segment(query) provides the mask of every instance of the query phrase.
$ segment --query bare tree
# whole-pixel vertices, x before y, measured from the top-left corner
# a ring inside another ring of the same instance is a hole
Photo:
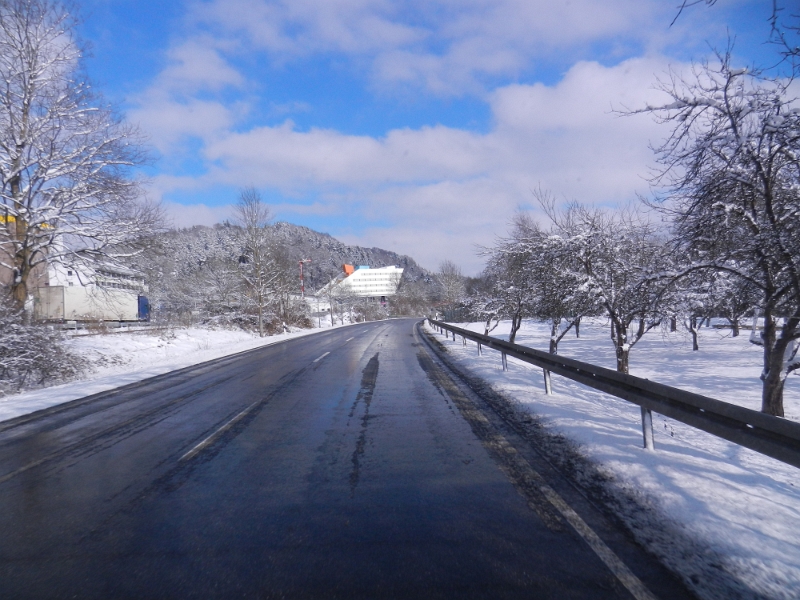
[[[258,332],[262,338],[265,334],[264,319],[265,313],[281,282],[281,272],[271,247],[271,235],[268,227],[272,217],[268,206],[263,203],[260,193],[253,187],[242,189],[235,211],[236,219],[242,230],[242,241],[243,251],[240,260],[244,297],[256,312]]]
[[[684,328],[690,333],[692,340],[692,351],[699,351],[699,332],[704,321],[709,320],[718,306],[714,295],[713,278],[713,273],[701,272],[695,272],[670,284],[676,295],[676,300],[672,306],[676,314],[682,315]]]
[[[770,31],[768,41],[776,46],[781,59],[776,67],[786,63],[796,77],[800,68],[800,27],[800,12],[798,12],[796,3],[789,1],[771,0],[771,11],[767,18],[770,24]],[[682,0],[671,25],[675,23],[687,9],[702,4],[712,6],[717,4],[717,0]]]
[[[422,282],[411,282],[401,279],[396,294],[387,298],[389,304],[393,315],[418,316],[429,315],[432,303],[427,288]]]
[[[509,249],[507,244],[502,241],[495,247],[485,251],[489,256],[486,269],[490,276],[493,286],[493,301],[490,306],[493,311],[502,318],[507,318],[511,320],[511,329],[509,335],[509,342],[513,343],[522,325],[523,318],[532,316],[534,312],[536,285],[535,281],[529,276],[528,269],[531,257],[526,251],[516,251]],[[490,322],[490,315],[487,315],[487,330]]]
[[[557,236],[545,231],[526,213],[520,212],[514,218],[510,236],[501,247],[507,253],[519,255],[521,266],[530,282],[533,295],[531,309],[534,315],[549,322],[551,331],[549,352],[557,355],[559,342],[574,327],[577,333],[581,318],[597,310],[595,298],[582,283],[582,277],[575,261],[575,257],[568,252]],[[547,207],[551,196],[540,189],[534,194]]]
[[[649,331],[661,323],[661,301],[665,287],[656,276],[667,266],[665,247],[650,224],[629,208],[610,213],[573,203],[558,211],[552,196],[541,197],[543,206],[553,225],[548,237],[552,253],[563,257],[563,268],[571,268],[577,291],[588,296],[609,317],[611,328],[610,335],[615,348],[617,371],[628,373],[630,350]]]
[[[650,112],[673,127],[672,135],[656,151],[664,169],[656,183],[669,185],[669,193],[655,204],[674,219],[676,242],[682,254],[696,258],[675,276],[687,275],[698,270],[723,271],[742,281],[751,290],[757,290],[758,304],[764,318],[764,331],[752,340],[763,347],[762,412],[783,417],[783,391],[787,375],[800,367],[798,344],[800,340],[800,154],[800,106],[790,94],[789,81],[761,79],[731,65],[731,54],[720,54],[718,66],[701,65],[688,80],[674,76],[660,87],[671,97],[671,102],[637,112]]]
[[[713,300],[714,313],[718,316],[726,319],[730,324],[733,338],[740,335],[741,321],[746,315],[754,313],[759,303],[759,295],[758,290],[745,280],[733,276],[729,273],[724,271],[714,271]]]
[[[449,260],[445,260],[440,265],[439,271],[436,276],[440,291],[441,302],[446,311],[453,311],[464,297],[465,293],[465,278],[462,273],[460,268],[453,262]]]
[[[470,320],[484,322],[484,335],[488,335],[499,325],[501,318],[501,306],[495,293],[496,288],[494,274],[488,266],[480,276],[467,279],[467,292],[466,307],[468,311]]]
[[[140,201],[140,186],[129,177],[129,169],[145,159],[136,130],[122,122],[92,91],[81,69],[81,51],[76,34],[76,20],[60,0],[6,0],[0,3],[0,194],[0,268],[6,271],[5,279],[18,306],[24,305],[30,293],[31,279],[49,262],[80,263],[108,255],[112,248],[118,249],[155,225],[162,216],[156,206]]]

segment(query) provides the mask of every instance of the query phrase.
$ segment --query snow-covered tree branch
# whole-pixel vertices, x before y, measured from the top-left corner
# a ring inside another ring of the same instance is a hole
[[[145,160],[137,130],[123,123],[93,92],[81,70],[81,51],[76,35],[76,20],[59,0],[10,0],[0,3],[0,267],[10,274],[5,281],[19,307],[26,303],[33,274],[49,262],[77,263],[108,255],[112,248],[130,247],[130,242],[160,223],[161,214],[157,206],[142,201],[138,183],[130,177],[130,169]]]
[[[783,390],[787,374],[795,368],[796,343],[800,336],[800,105],[790,93],[790,80],[767,79],[731,66],[731,51],[719,55],[719,64],[697,66],[690,78],[673,77],[660,85],[671,101],[641,110],[672,126],[672,135],[655,150],[663,168],[655,182],[667,186],[668,193],[653,204],[673,219],[676,249],[690,263],[683,266],[684,273],[706,270],[728,273],[754,300],[764,319],[764,327],[757,341],[763,348],[762,411],[783,417]]]
[[[245,299],[256,311],[259,335],[263,337],[265,333],[265,311],[281,290],[283,279],[280,265],[273,247],[269,227],[271,216],[269,208],[264,204],[258,191],[253,188],[245,188],[241,193],[235,209],[236,217],[241,229],[243,253],[240,259],[240,269]]]

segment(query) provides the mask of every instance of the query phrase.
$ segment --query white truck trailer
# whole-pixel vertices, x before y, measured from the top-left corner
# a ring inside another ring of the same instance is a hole
[[[78,286],[48,286],[34,289],[34,319],[45,321],[137,321],[145,318],[141,313],[142,297],[132,291],[126,290]]]

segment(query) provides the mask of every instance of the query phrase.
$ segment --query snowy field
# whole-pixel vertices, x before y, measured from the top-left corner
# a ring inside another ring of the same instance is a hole
[[[85,378],[61,385],[0,397],[0,421],[4,420],[135,382],[164,373],[224,356],[320,331],[316,329],[301,330],[262,338],[241,330],[194,328],[176,328],[172,329],[85,335],[79,335],[70,339],[68,344],[89,362],[91,367]]]
[[[608,487],[616,497],[634,496],[638,503],[655,509],[648,515],[622,507],[622,517],[642,542],[687,579],[688,583],[705,598],[800,598],[800,470],[654,413],[655,453],[642,449],[640,407],[553,375],[553,396],[545,396],[541,369],[509,358],[509,372],[502,372],[499,353],[487,349],[479,358],[475,344],[449,341],[435,333],[457,362],[491,383],[502,395],[519,401],[521,408],[541,416],[550,431],[561,433],[577,443],[580,453],[594,462],[612,480]],[[733,339],[730,331],[702,328],[699,351],[692,353],[689,333],[650,332],[631,350],[631,374],[758,410],[760,406],[760,349],[748,342],[748,331]],[[570,331],[559,345],[559,354],[615,369],[613,346],[603,320],[582,325],[580,340]],[[535,322],[526,322],[515,340],[520,344],[548,351],[549,327]],[[800,377],[789,376],[785,396],[787,417],[800,421]],[[507,339],[509,323],[502,323],[491,335]],[[457,324],[482,333],[482,324]]]

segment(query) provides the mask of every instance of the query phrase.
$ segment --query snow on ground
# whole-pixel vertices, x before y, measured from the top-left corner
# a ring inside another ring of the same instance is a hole
[[[261,338],[251,333],[240,330],[194,328],[155,329],[74,336],[66,343],[93,365],[86,378],[61,385],[0,397],[0,421],[8,419],[128,384],[171,371],[250,349],[279,342],[286,339],[308,335],[321,330],[317,329],[300,330]]]
[[[703,598],[800,598],[800,470],[654,413],[655,453],[642,449],[640,407],[553,375],[553,396],[544,394],[542,370],[509,357],[509,372],[502,372],[499,353],[488,349],[479,357],[475,344],[449,341],[435,333],[458,363],[491,383],[502,395],[519,401],[522,408],[540,416],[549,430],[563,434],[579,445],[579,451],[613,479],[608,488],[618,497],[635,497],[640,504],[654,508],[644,517],[635,509],[621,515],[638,538],[684,578]],[[748,343],[748,331],[733,339],[730,331],[702,328],[699,351],[693,353],[688,333],[649,332],[631,351],[631,374],[759,410],[761,349]],[[582,324],[580,340],[570,331],[559,345],[559,354],[614,369],[614,351],[605,322],[600,320]],[[533,321],[525,323],[515,342],[548,351],[549,327]],[[785,397],[787,417],[800,421],[800,377],[789,377]],[[502,323],[491,335],[507,339],[509,323]],[[482,323],[458,325],[483,333]]]

